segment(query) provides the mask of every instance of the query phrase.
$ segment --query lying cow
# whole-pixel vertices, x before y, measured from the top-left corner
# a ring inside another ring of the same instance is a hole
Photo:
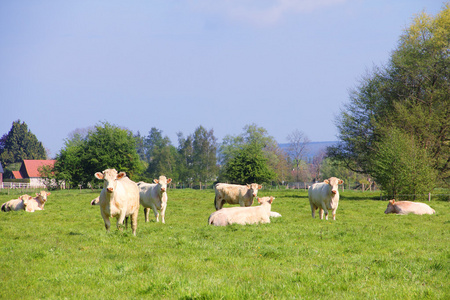
[[[25,210],[28,212],[33,212],[39,210],[43,210],[44,208],[44,206],[47,201],[47,197],[52,194],[50,192],[42,191],[40,193],[36,193],[36,197],[28,199],[27,205]]]
[[[309,187],[308,191],[308,195],[311,208],[312,212],[312,217],[315,218],[315,210],[319,207],[320,219],[323,219],[323,214],[325,211],[325,219],[328,220],[328,210],[332,210],[333,220],[336,220],[336,211],[338,207],[339,200],[339,196],[338,185],[343,184],[343,180],[341,180],[335,177],[332,177],[328,179],[321,183],[316,183]]]
[[[165,223],[165,212],[166,210],[168,197],[167,196],[167,185],[173,180],[170,178],[168,179],[164,176],[160,176],[159,179],[154,179],[154,184],[151,184],[143,182],[138,182],[140,203],[144,208],[145,222],[149,222],[149,214],[150,208],[152,209],[156,218],[156,222],[159,222],[159,215],[158,210],[162,211],[161,212],[162,223],[166,224]]]
[[[95,173],[96,178],[104,181],[104,186],[99,197],[99,203],[101,214],[104,220],[106,230],[109,232],[110,226],[110,217],[115,217],[117,220],[117,228],[123,224],[125,217],[131,216],[131,226],[133,235],[136,235],[137,224],[137,220],[139,209],[139,189],[136,183],[132,181],[127,177],[125,172],[117,173],[116,169],[107,169],[102,172]]]
[[[233,224],[238,224],[242,225],[249,224],[266,223],[270,223],[271,207],[274,197],[265,197],[261,198],[258,198],[258,202],[262,205],[251,207],[241,207],[223,208],[211,214],[208,220],[208,224],[218,226],[225,226]]]
[[[14,211],[25,210],[29,199],[32,199],[32,197],[26,194],[19,196],[18,199],[9,200],[8,202],[4,203],[1,207],[1,211],[7,212],[10,211]]]
[[[262,186],[255,183],[244,185],[240,185],[221,183],[217,183],[214,188],[215,188],[215,198],[214,202],[216,210],[220,210],[225,203],[232,204],[238,204],[242,207],[245,206],[247,207],[253,205],[253,198],[257,197],[258,189],[262,189]]]
[[[435,210],[431,208],[431,207],[424,203],[407,201],[395,201],[395,199],[391,199],[393,200],[390,200],[385,211],[385,214],[393,213],[401,215],[411,214],[410,213],[419,215],[428,214],[434,214]]]

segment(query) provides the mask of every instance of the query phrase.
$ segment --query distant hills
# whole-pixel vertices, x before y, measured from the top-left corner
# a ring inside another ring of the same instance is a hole
[[[311,161],[313,157],[320,153],[322,151],[326,151],[327,147],[334,146],[338,144],[338,142],[336,141],[327,141],[323,142],[312,142],[308,143],[308,144],[306,152],[307,162]],[[289,143],[282,143],[284,144],[279,144],[279,147],[289,153],[288,148],[289,150]]]

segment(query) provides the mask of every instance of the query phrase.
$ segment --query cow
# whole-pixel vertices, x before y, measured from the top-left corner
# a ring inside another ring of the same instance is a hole
[[[36,197],[28,199],[28,202],[25,210],[28,212],[33,212],[39,210],[43,210],[44,208],[44,206],[47,201],[47,196],[51,195],[51,193],[50,192],[42,191],[40,193],[36,193]]]
[[[343,184],[343,180],[341,180],[335,177],[330,178],[325,180],[321,183],[316,183],[309,187],[308,191],[308,195],[312,213],[312,217],[315,218],[315,210],[319,207],[320,219],[323,219],[323,214],[325,211],[325,219],[328,220],[328,210],[332,211],[333,220],[336,220],[336,211],[338,207],[339,200],[339,196],[338,185]]]
[[[153,211],[157,222],[159,222],[159,215],[158,210],[161,210],[161,215],[162,223],[165,224],[165,212],[166,210],[168,197],[167,196],[167,185],[173,180],[170,178],[167,179],[164,175],[160,175],[159,179],[154,179],[152,184],[144,182],[138,182],[140,203],[144,208],[145,222],[149,222],[149,215],[150,207]]]
[[[249,224],[266,223],[270,223],[271,204],[275,198],[273,197],[265,197],[261,198],[258,198],[258,202],[262,205],[251,207],[239,207],[223,208],[214,212],[209,216],[208,223],[210,225],[221,226],[225,226],[233,224],[237,224],[244,225]]]
[[[19,196],[18,199],[9,200],[8,202],[4,203],[1,207],[1,211],[7,212],[10,211],[14,211],[25,210],[29,199],[32,199],[32,197],[26,194]]]
[[[247,207],[253,205],[253,198],[257,197],[258,189],[262,189],[262,186],[255,183],[244,185],[240,185],[221,183],[217,183],[214,188],[215,190],[215,197],[214,202],[216,210],[220,210],[225,203],[232,204],[238,204],[242,207]]]
[[[120,229],[120,225],[123,225],[125,217],[131,216],[131,222],[132,232],[134,236],[136,235],[138,212],[139,212],[139,189],[136,183],[131,180],[127,177],[125,172],[118,172],[114,169],[107,169],[102,172],[97,172],[93,175],[100,180],[104,180],[104,185],[99,197],[99,203],[101,214],[105,224],[106,231],[109,232],[110,228],[110,217],[115,217],[117,220],[117,228]]]
[[[395,199],[391,199],[393,200],[390,200],[385,211],[385,214],[394,213],[399,215],[403,215],[410,214],[410,213],[419,215],[428,214],[434,214],[435,210],[431,208],[431,207],[424,203],[407,201],[395,201]]]

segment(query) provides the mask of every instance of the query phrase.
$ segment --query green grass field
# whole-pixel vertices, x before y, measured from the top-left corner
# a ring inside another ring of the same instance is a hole
[[[436,215],[415,216],[384,215],[387,201],[375,201],[380,193],[342,192],[336,221],[312,219],[306,192],[290,190],[260,190],[259,196],[275,196],[272,210],[282,214],[282,218],[273,219],[271,224],[221,227],[207,226],[207,218],[213,211],[214,191],[184,190],[170,190],[165,224],[144,221],[142,207],[140,212],[136,238],[131,233],[131,229],[121,232],[112,227],[110,233],[106,233],[99,209],[88,204],[100,191],[52,191],[44,211],[0,213],[0,258],[1,299],[34,299],[39,298],[62,299],[228,299],[450,299],[449,269],[450,265],[450,202],[434,201],[428,203],[437,211]],[[1,194],[0,204],[15,197]]]

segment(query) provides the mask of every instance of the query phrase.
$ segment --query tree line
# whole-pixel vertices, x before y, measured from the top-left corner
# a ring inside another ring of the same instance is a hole
[[[170,140],[160,129],[152,128],[146,137],[105,122],[86,129],[76,130],[65,141],[65,146],[57,156],[54,170],[47,170],[48,175],[76,186],[93,184],[93,173],[108,168],[113,168],[127,172],[131,179],[149,181],[163,174],[172,178],[174,183],[193,185],[223,181],[242,184],[254,182],[283,184],[288,181],[313,181],[335,176],[347,183],[356,181],[362,185],[370,186],[375,183],[388,195],[429,193],[434,187],[449,187],[450,180],[450,4],[446,3],[436,17],[424,13],[417,15],[400,37],[397,48],[393,51],[387,64],[383,66],[376,66],[361,79],[360,83],[349,95],[349,101],[343,108],[336,120],[340,142],[307,162],[305,156],[309,139],[303,132],[297,129],[288,135],[290,147],[288,152],[282,151],[275,140],[265,129],[254,124],[246,125],[240,135],[227,135],[220,144],[212,131],[200,126],[189,136],[178,133],[178,147],[174,146]],[[41,143],[31,133],[24,122],[16,121],[9,132],[0,139],[0,159],[4,166],[24,159],[39,159],[46,155]]]

